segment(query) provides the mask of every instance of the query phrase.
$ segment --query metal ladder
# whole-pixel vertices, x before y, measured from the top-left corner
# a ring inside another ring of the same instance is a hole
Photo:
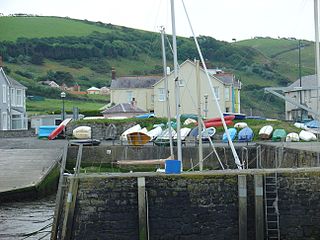
[[[264,176],[264,180],[265,212],[266,236],[267,238],[265,239],[280,239],[279,213],[278,206],[278,178],[277,173],[270,173],[272,174],[267,174]]]

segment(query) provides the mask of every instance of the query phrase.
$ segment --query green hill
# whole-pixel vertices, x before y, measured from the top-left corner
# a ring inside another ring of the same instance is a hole
[[[6,69],[10,75],[28,87],[28,95],[40,95],[50,98],[59,98],[59,93],[40,84],[42,80],[55,80],[59,84],[65,83],[69,86],[78,83],[83,91],[92,86],[101,87],[110,85],[111,79],[111,67],[115,67],[118,76],[131,75],[144,75],[157,74],[162,75],[162,63],[160,34],[108,24],[55,17],[18,17],[0,17],[0,53],[4,58]],[[284,103],[280,100],[264,93],[263,88],[269,86],[285,86],[297,78],[297,66],[292,57],[296,51],[294,41],[271,39],[255,39],[232,43],[223,42],[207,36],[200,36],[198,40],[209,68],[220,68],[228,72],[233,72],[243,83],[241,99],[242,103],[242,112],[271,117],[282,117],[284,113]],[[189,38],[177,37],[179,63],[189,58],[193,59],[198,56],[193,40]],[[305,42],[306,47],[303,51],[302,58],[306,63],[303,70],[306,74],[311,68],[311,42]],[[171,50],[168,46],[167,51],[168,64],[172,66],[172,55]]]
[[[109,31],[108,29],[95,25],[91,24],[88,22],[71,19],[62,18],[54,17],[0,17],[0,41],[14,41],[21,37],[28,38],[40,38],[55,37],[74,36],[79,37],[88,35],[95,31],[104,33]]]

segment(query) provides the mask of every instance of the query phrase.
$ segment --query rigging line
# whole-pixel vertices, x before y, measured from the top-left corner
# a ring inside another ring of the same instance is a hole
[[[194,40],[204,69],[206,74],[207,78],[209,84],[217,107],[225,132],[227,136],[228,141],[233,154],[234,160],[238,168],[238,169],[242,169],[241,163],[235,149],[226,125],[218,100],[215,94],[212,82],[211,82],[203,56],[198,42],[197,37],[196,37],[190,20],[185,6],[184,0],[182,0],[182,2],[188,21]]]

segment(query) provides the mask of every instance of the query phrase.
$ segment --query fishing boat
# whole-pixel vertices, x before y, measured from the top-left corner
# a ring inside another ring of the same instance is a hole
[[[228,131],[230,137],[232,141],[234,140],[237,134],[237,132],[236,128],[229,128]],[[228,141],[227,135],[228,134],[224,133],[222,139],[223,142],[227,143]]]
[[[134,132],[137,132],[141,130],[141,128],[140,124],[136,124],[138,125],[135,125],[124,131],[120,136],[120,140],[123,141],[127,141],[127,134]]]
[[[267,126],[263,126],[259,131],[259,135],[260,139],[265,140],[270,139],[271,137],[271,135],[273,131],[273,127],[270,125],[265,125]]]
[[[285,130],[283,129],[275,129],[272,135],[272,141],[281,141],[285,140],[287,134]]]
[[[243,122],[239,122],[235,124],[234,127],[235,128],[244,129],[242,128],[248,127],[247,123]]]
[[[91,127],[87,126],[80,126],[76,128],[75,128],[72,133],[73,133],[73,137],[77,139],[91,139]]]
[[[311,132],[303,130],[301,130],[301,132],[299,134],[299,138],[304,141],[313,141],[317,140],[317,138],[315,134]]]
[[[299,142],[300,138],[299,139],[299,134],[294,132],[290,132],[292,133],[287,134],[286,138],[286,142]]]
[[[71,122],[72,118],[68,118],[64,120],[63,120],[56,129],[52,131],[48,137],[49,140],[53,140],[54,139],[64,130],[65,130],[65,127],[69,124],[67,123]]]
[[[254,134],[252,129],[248,127],[244,127],[246,128],[241,129],[238,134],[238,138],[239,142],[251,142],[253,140]]]

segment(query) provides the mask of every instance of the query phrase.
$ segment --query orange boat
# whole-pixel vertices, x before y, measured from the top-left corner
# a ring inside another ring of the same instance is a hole
[[[127,135],[127,139],[129,144],[137,146],[146,144],[147,143],[151,140],[151,137],[145,133],[141,132],[133,132],[128,134]]]

